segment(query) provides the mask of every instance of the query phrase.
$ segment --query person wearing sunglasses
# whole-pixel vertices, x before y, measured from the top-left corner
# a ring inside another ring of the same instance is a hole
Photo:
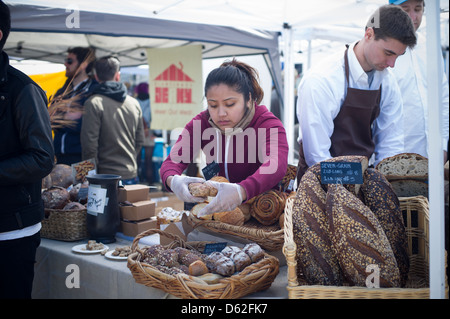
[[[95,58],[95,52],[92,48],[82,47],[76,47],[67,49],[67,56],[64,61],[67,79],[63,87],[59,89],[51,100],[51,104],[55,103],[59,109],[59,114],[64,113],[56,118],[63,123],[54,128],[54,145],[57,164],[64,164],[69,165],[81,161],[81,148],[80,135],[82,120],[82,111],[84,103],[91,94],[92,91],[98,84],[94,78],[90,75]]]

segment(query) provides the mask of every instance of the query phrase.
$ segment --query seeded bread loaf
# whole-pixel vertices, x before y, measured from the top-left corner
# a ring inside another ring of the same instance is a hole
[[[418,154],[412,153],[403,153],[390,157],[386,158],[379,162],[376,167],[389,181],[398,179],[413,178],[427,180],[428,178],[428,159]]]
[[[389,242],[397,262],[400,273],[401,283],[402,288],[406,283],[409,267],[408,244],[406,230],[403,222],[403,218],[398,198],[387,179],[377,169],[369,168],[364,175],[364,183],[361,188],[366,206],[368,206],[378,220]]]
[[[333,184],[328,186],[327,198],[327,207],[331,241],[333,248],[337,253],[337,257],[344,276],[347,282],[352,285],[361,286],[366,286],[366,280],[368,276],[367,267],[373,265],[377,266],[379,270],[379,281],[380,287],[400,287],[400,274],[395,257],[388,240],[378,220],[370,209],[353,194],[339,184]]]
[[[298,187],[292,214],[294,241],[296,244],[297,276],[306,280],[309,285],[342,285],[343,281],[338,262],[337,256],[333,250],[329,236],[329,227],[326,214],[326,193],[322,187],[314,171],[310,169],[304,174]]]

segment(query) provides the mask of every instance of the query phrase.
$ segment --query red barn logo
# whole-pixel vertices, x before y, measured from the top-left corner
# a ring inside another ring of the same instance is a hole
[[[155,83],[155,103],[176,104],[192,104],[192,92],[193,80],[183,72],[183,66],[180,61],[180,69],[175,64],[171,64],[170,66],[154,79]]]

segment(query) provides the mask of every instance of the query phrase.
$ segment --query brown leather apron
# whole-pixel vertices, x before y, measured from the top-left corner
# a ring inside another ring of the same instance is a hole
[[[347,94],[338,114],[334,120],[334,130],[331,139],[330,153],[332,157],[347,155],[362,155],[370,158],[374,152],[375,146],[372,136],[372,124],[380,113],[381,87],[377,90],[366,90],[350,88],[349,84],[348,45],[345,54],[345,72],[347,84]],[[308,168],[303,151],[303,145],[300,141],[299,156],[299,160],[297,174],[297,185]]]

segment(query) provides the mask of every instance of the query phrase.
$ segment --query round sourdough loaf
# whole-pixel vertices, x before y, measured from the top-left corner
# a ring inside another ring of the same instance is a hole
[[[390,157],[386,158],[379,162],[375,167],[389,180],[411,178],[421,179],[426,180],[428,179],[428,159],[418,154],[412,153],[403,153]]]

